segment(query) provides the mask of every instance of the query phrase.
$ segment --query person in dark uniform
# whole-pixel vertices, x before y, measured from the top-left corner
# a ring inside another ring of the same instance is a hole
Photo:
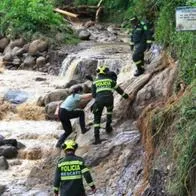
[[[133,53],[132,58],[137,68],[137,70],[134,76],[138,76],[144,73],[145,69],[144,68],[144,54],[145,50],[149,50],[151,46],[152,42],[152,34],[148,28],[148,26],[144,22],[139,20],[135,15],[134,17],[130,19],[132,26],[131,40],[130,47],[131,45],[131,50],[133,50]]]
[[[70,95],[61,103],[59,111],[58,116],[62,124],[63,128],[65,132],[61,135],[56,145],[57,148],[60,148],[63,143],[68,136],[72,133],[72,127],[70,119],[77,118],[79,117],[79,121],[81,129],[82,134],[86,133],[87,129],[85,123],[85,114],[83,110],[81,109],[80,108],[80,103],[82,102],[86,102],[92,99],[92,95],[91,93],[85,94],[81,94],[83,90],[84,89],[80,86],[77,87],[73,88],[72,93],[71,95]]]
[[[96,192],[96,188],[89,170],[86,166],[84,161],[83,158],[75,155],[75,152],[78,147],[78,144],[73,140],[66,140],[62,146],[65,152],[65,157],[62,158],[58,161],[55,174],[53,191],[54,189],[55,196],[59,196],[58,195],[60,191],[60,196],[86,196],[85,191],[85,189],[83,183],[83,176],[94,194]]]
[[[107,73],[109,69],[105,66],[100,66],[97,68],[97,72],[98,76],[97,77],[94,81],[92,85],[92,95],[94,99],[95,97],[95,102],[93,106],[94,120],[94,132],[95,140],[94,144],[98,144],[101,143],[99,132],[100,127],[100,123],[103,110],[105,106],[107,109],[107,117],[106,128],[106,132],[109,133],[113,130],[111,125],[112,121],[113,103],[114,98],[113,97],[113,90],[116,90],[122,97],[126,99],[129,98],[129,95],[125,93],[124,92],[117,84],[115,80],[112,80],[110,76]]]
[[[109,68],[107,68],[107,76],[111,79],[115,81],[117,81],[117,73],[113,71],[109,70]],[[85,79],[86,78],[88,80],[93,81],[93,77],[90,75],[86,75]],[[117,69],[118,74],[119,72],[119,70]]]

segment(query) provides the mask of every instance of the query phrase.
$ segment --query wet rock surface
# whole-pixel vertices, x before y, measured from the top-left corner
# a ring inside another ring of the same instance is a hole
[[[18,152],[16,148],[12,146],[8,146],[7,145],[3,146],[0,146],[0,156],[4,156],[4,157],[9,159],[14,158],[17,156]]]
[[[57,53],[53,52],[52,64],[46,66],[52,66],[57,62],[52,70],[58,73],[60,65],[64,58],[64,61],[60,71],[59,81],[54,81],[56,78],[40,73],[34,77],[32,72],[17,72],[7,79],[8,75],[2,80],[4,85],[0,86],[0,92],[4,92],[9,87],[19,87],[26,90],[31,98],[27,101],[33,100],[43,107],[51,103],[51,106],[46,107],[52,116],[55,106],[54,102],[64,99],[65,86],[68,82],[76,80],[81,84],[85,81],[85,75],[90,73],[94,77],[95,73],[94,70],[97,65],[103,64],[107,64],[111,70],[118,72],[118,82],[123,89],[131,96],[130,100],[125,100],[115,93],[115,99],[113,121],[114,132],[109,135],[101,128],[101,138],[105,140],[99,145],[95,146],[91,145],[94,139],[93,127],[84,135],[80,134],[80,130],[76,119],[73,124],[73,132],[69,137],[75,139],[79,144],[78,155],[83,156],[90,167],[98,190],[96,195],[103,196],[120,196],[125,195],[130,196],[134,194],[143,174],[143,160],[144,152],[141,143],[141,136],[134,121],[143,110],[146,107],[153,102],[168,96],[172,87],[172,82],[175,75],[175,66],[172,67],[159,52],[157,59],[152,55],[151,62],[146,68],[146,73],[137,78],[133,77],[133,73],[135,68],[132,63],[130,49],[128,43],[122,43],[123,36],[119,30],[112,26],[107,29],[101,26],[91,26],[88,30],[91,34],[90,41],[85,41],[73,47],[66,46],[58,49]],[[7,179],[6,184],[10,188],[3,194],[29,195],[52,195],[52,183],[54,176],[55,167],[58,160],[63,154],[55,151],[54,147],[58,137],[63,131],[59,122],[53,121],[0,121],[0,127],[3,133],[7,136],[12,135],[25,145],[26,149],[21,149],[18,156],[21,157],[21,164],[17,164],[10,166],[17,170],[17,177],[13,180],[11,170],[6,173],[2,173],[3,178]],[[163,186],[161,182],[164,178],[160,177],[159,173],[153,177],[148,190],[146,188],[146,194],[161,191]],[[86,121],[88,125],[93,125],[93,115],[90,111],[90,102],[85,109],[86,113]],[[34,58],[44,57],[48,63],[47,52],[38,50],[37,54],[31,56]],[[101,127],[105,127],[106,117],[106,113],[104,110],[102,120]],[[14,54],[20,54],[19,49],[15,47]],[[13,81],[12,77],[18,77],[18,81]],[[15,72],[6,71],[5,74],[11,74]],[[24,45],[24,50],[27,51],[29,47]],[[12,57],[12,51],[6,55]],[[45,80],[36,80],[37,76]],[[56,90],[57,86],[63,88]],[[90,191],[87,191],[89,195],[92,195]],[[29,55],[25,53],[25,58]],[[57,60],[59,55],[61,60]],[[49,69],[49,67],[44,67],[44,69]],[[91,86],[91,81],[87,86]]]
[[[9,167],[9,165],[7,161],[4,156],[1,156],[0,154],[0,170],[7,170]]]
[[[5,185],[1,185],[0,183],[0,194],[3,194],[6,188],[6,186]]]

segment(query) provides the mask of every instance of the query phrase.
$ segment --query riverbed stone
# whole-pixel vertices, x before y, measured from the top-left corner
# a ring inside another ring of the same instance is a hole
[[[35,55],[40,52],[42,52],[46,50],[47,50],[48,46],[48,42],[40,39],[39,39],[32,41],[29,46],[28,52],[30,53],[28,54]]]
[[[0,51],[3,52],[6,47],[9,43],[9,39],[4,37],[5,38],[0,39]]]
[[[3,145],[5,146],[0,146],[0,156],[4,156],[4,157],[9,159],[17,157],[17,155],[18,153],[16,148],[12,146],[11,146]]]
[[[85,30],[81,30],[78,35],[79,39],[84,40],[89,40],[90,35],[91,35],[89,31]]]
[[[56,116],[54,115],[56,108],[59,103],[59,101],[54,101],[56,102],[51,102],[46,105],[45,110],[47,118],[48,119],[54,119],[52,120],[56,119]]]
[[[46,58],[42,56],[38,57],[36,60],[36,64],[38,67],[42,66],[46,64]]]
[[[7,145],[17,147],[17,140],[15,139],[2,139],[4,140],[0,140],[0,146]]]
[[[63,100],[69,95],[69,91],[65,89],[58,89],[60,90],[56,90],[47,94],[48,95],[45,95],[43,99],[44,99],[44,102],[45,106],[49,103],[51,102]]]
[[[35,66],[35,58],[29,55],[30,56],[27,56],[24,60],[24,66],[27,67],[33,67],[34,64]]]
[[[25,42],[23,38],[18,38],[20,39],[12,40],[10,43],[10,48],[14,49],[12,48],[16,47],[19,47],[20,48],[24,46]]]
[[[7,161],[4,156],[0,156],[0,170],[7,170],[9,167],[9,165]]]
[[[6,189],[6,186],[5,185],[1,185],[0,183],[0,195],[4,193]]]

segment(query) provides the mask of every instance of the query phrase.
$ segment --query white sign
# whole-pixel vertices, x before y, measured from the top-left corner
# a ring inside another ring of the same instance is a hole
[[[192,31],[196,30],[196,7],[182,6],[184,7],[177,7],[176,10],[176,30],[179,31],[186,31],[190,30]]]

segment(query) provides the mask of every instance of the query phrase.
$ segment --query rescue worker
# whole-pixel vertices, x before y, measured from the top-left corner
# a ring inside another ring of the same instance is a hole
[[[63,143],[68,136],[72,133],[72,127],[70,119],[77,118],[79,117],[79,121],[82,134],[86,133],[87,131],[87,129],[85,123],[85,114],[83,110],[81,109],[80,108],[80,103],[90,101],[92,97],[92,94],[90,93],[85,94],[81,94],[83,90],[84,89],[80,86],[73,88],[72,93],[72,94],[67,97],[61,104],[59,110],[58,116],[62,124],[63,128],[65,132],[61,135],[56,145],[57,148],[60,148]]]
[[[107,109],[107,117],[106,128],[106,132],[109,133],[113,130],[111,125],[112,121],[113,103],[114,98],[113,97],[113,90],[116,90],[122,97],[126,99],[129,98],[129,95],[125,93],[124,92],[116,83],[116,81],[112,80],[107,74],[107,73],[109,69],[105,66],[99,66],[96,71],[97,71],[98,76],[95,80],[92,85],[92,95],[94,99],[95,97],[95,102],[93,107],[94,119],[94,132],[95,142],[92,144],[99,144],[101,143],[99,131],[100,127],[100,123],[103,110],[105,106]]]
[[[86,196],[84,187],[83,182],[83,178],[81,177],[84,177],[87,183],[91,188],[92,192],[95,193],[96,189],[92,178],[89,170],[86,166],[84,162],[83,158],[75,155],[75,152],[78,147],[78,144],[73,140],[66,140],[62,146],[62,149],[63,147],[65,153],[65,157],[62,158],[58,161],[55,174],[54,183],[54,192],[56,196],[58,196],[59,191],[60,192],[60,196]]]
[[[117,68],[117,73],[116,72],[108,70],[110,69],[108,67],[107,70],[108,68],[107,74],[109,78],[115,81],[117,81],[117,74],[118,72],[119,74],[119,70]],[[88,80],[93,81],[93,77],[90,75],[86,75],[85,79],[86,78]]]
[[[134,76],[138,76],[144,73],[145,69],[144,68],[144,53],[145,51],[150,49],[152,42],[152,35],[147,26],[144,22],[140,21],[135,15],[134,17],[130,19],[132,26],[131,41],[130,46],[132,51],[133,49],[133,53],[132,58],[137,68],[136,72],[135,72]]]

